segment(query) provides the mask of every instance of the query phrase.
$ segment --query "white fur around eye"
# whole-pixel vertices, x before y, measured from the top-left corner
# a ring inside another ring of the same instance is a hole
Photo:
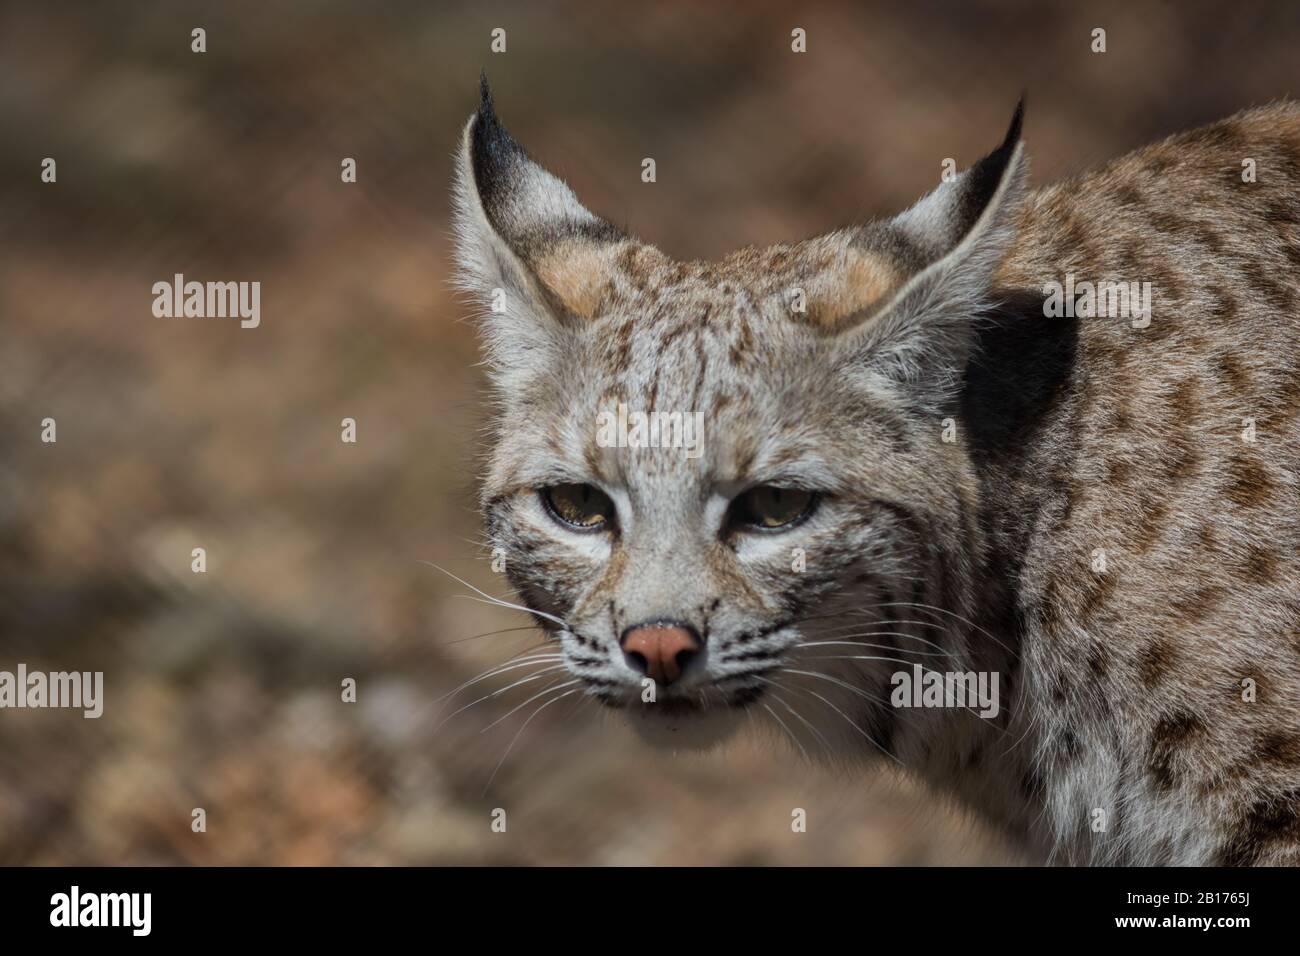
[[[824,510],[828,504],[823,500],[818,506],[816,512],[807,519],[789,528],[766,531],[739,531],[732,539],[737,557],[745,563],[776,562],[788,563],[792,558],[793,550],[802,546],[809,540],[809,534],[825,517]],[[723,531],[730,504],[727,500],[722,514],[713,525]]]
[[[736,554],[741,561],[746,563],[777,562],[789,563],[794,549],[804,546],[808,540],[806,532],[812,523],[813,519],[787,531],[743,533],[736,536],[735,541]]]
[[[606,532],[585,532],[568,528],[557,521],[547,510],[539,494],[533,493],[529,496],[529,504],[525,512],[530,522],[549,537],[578,552],[596,561],[607,561],[611,552],[611,535]],[[622,510],[620,505],[619,514],[621,520]]]
[[[713,530],[715,534],[722,534],[731,502],[731,498],[715,492],[705,504],[704,526]]]

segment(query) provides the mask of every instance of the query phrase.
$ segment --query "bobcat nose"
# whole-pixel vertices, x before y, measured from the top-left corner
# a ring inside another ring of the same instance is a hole
[[[626,661],[631,667],[660,684],[667,685],[679,680],[692,658],[696,657],[701,648],[701,641],[697,631],[689,625],[670,621],[658,621],[632,626],[623,632],[620,643]]]

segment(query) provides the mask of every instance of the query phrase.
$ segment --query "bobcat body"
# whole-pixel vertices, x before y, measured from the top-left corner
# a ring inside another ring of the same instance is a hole
[[[708,746],[754,713],[812,758],[893,762],[960,800],[1045,860],[1074,863],[1300,864],[1300,107],[1274,104],[1161,142],[1072,181],[1028,192],[1019,111],[1001,147],[897,217],[770,249],[745,249],[718,263],[678,262],[598,218],[520,148],[499,123],[485,89],[463,138],[456,195],[462,284],[482,300],[484,341],[498,408],[481,499],[487,528],[517,590],[553,639],[566,675],[542,703],[586,693],[619,710],[652,743]],[[704,434],[694,457],[668,442],[602,442],[598,424],[619,408],[702,415]],[[997,708],[946,696],[942,706],[909,706],[900,675],[994,675]],[[1084,302],[1077,289],[1144,287],[1150,310],[1117,308],[1114,294]],[[1044,307],[1053,288],[1075,291],[1069,310]]]

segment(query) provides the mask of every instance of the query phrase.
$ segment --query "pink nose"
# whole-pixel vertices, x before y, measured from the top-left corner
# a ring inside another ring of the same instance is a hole
[[[673,623],[656,623],[632,627],[624,633],[620,642],[627,664],[658,683],[667,685],[679,680],[688,663],[700,650],[701,642],[694,628]]]

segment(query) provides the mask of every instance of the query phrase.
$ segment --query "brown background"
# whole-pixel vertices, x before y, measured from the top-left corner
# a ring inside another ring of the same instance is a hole
[[[173,3],[4,6],[0,27],[0,668],[104,670],[107,708],[98,722],[64,711],[0,711],[0,863],[994,863],[1018,859],[995,838],[905,782],[802,767],[788,749],[750,736],[707,758],[650,754],[592,707],[548,710],[526,728],[488,794],[482,789],[530,707],[481,732],[528,696],[520,689],[477,706],[436,730],[437,696],[538,639],[523,617],[484,606],[422,561],[436,562],[495,594],[507,593],[480,553],[472,487],[484,407],[473,330],[449,289],[448,190],[451,154],[486,66],[506,125],[597,211],[679,256],[716,258],[737,245],[793,239],[901,208],[935,185],[945,156],[965,165],[998,143],[1020,91],[1029,91],[1026,133],[1036,183],[1058,179],[1164,134],[1296,92],[1297,4],[893,4],[793,5]],[[262,327],[245,331],[232,319],[155,319],[150,286],[179,272],[190,279],[262,281]],[[358,419],[359,444],[339,442],[342,417]],[[790,833],[791,808],[808,809],[809,833]],[[358,159],[359,183],[340,183],[342,157]],[[507,28],[508,53],[489,53],[489,31]],[[489,832],[491,808],[508,810],[508,834]],[[43,157],[58,160],[58,184],[39,183]],[[340,703],[339,681],[358,679],[359,702]],[[57,419],[58,444],[40,443],[40,419]],[[792,27],[808,30],[808,54],[790,53]],[[189,52],[192,27],[207,28],[208,53]],[[1108,29],[1108,53],[1090,53],[1090,30]],[[208,573],[190,573],[190,550],[207,548]],[[640,183],[640,159],[657,159],[658,183]],[[190,832],[191,808],[207,809],[207,833]]]

